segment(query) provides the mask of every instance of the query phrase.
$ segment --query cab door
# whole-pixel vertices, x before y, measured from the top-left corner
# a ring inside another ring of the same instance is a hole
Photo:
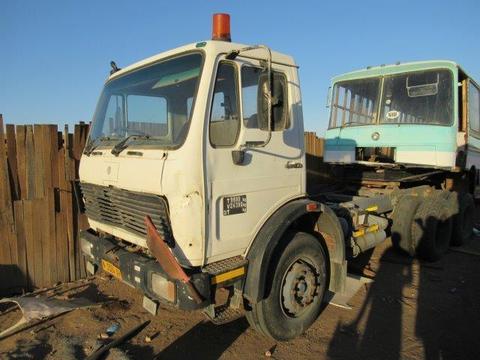
[[[265,78],[265,74],[257,61],[232,61],[220,60],[217,65],[216,74],[210,99],[211,105],[207,126],[206,149],[207,182],[209,197],[209,221],[206,257],[209,262],[244,253],[261,226],[270,215],[282,205],[305,194],[305,158],[303,150],[303,128],[298,81],[296,77],[296,69],[285,66],[273,66],[274,89],[277,93],[274,103],[271,138],[265,146],[259,147],[245,146],[245,144],[260,144],[269,139],[269,132],[265,125],[265,117],[258,110],[262,103],[261,81]],[[234,163],[232,154],[233,150],[242,150],[244,156],[241,163]]]

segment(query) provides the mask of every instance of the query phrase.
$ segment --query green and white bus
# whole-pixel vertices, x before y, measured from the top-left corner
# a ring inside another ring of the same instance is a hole
[[[431,175],[444,186],[451,186],[452,180],[468,178],[468,185],[471,191],[478,182],[478,172],[480,165],[480,86],[455,62],[435,60],[400,64],[378,66],[348,73],[334,77],[330,93],[330,121],[326,136],[325,161],[332,164],[369,166],[377,169],[388,168],[391,179],[383,176],[383,180],[401,180]],[[374,177],[373,173],[365,170],[361,171],[364,179]]]

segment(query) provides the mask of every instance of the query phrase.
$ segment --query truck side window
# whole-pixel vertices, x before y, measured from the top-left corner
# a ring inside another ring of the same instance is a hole
[[[242,112],[244,124],[245,128],[258,128],[257,109],[257,102],[258,86],[260,75],[262,70],[259,68],[243,66],[241,71],[242,91]]]
[[[237,78],[235,66],[227,62],[220,62],[217,72],[211,111],[209,129],[210,141],[213,147],[222,146],[230,146],[234,145],[237,139],[240,127],[240,121],[237,88]]]
[[[480,137],[480,90],[474,85],[470,82],[469,86],[468,103],[469,101],[468,108],[469,124],[470,128],[475,134],[476,137]]]

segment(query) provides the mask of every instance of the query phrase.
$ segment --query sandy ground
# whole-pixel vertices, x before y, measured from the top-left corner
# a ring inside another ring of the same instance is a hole
[[[162,307],[158,316],[153,317],[142,308],[140,293],[124,284],[117,282],[104,274],[83,282],[62,285],[59,290],[77,288],[66,292],[62,296],[86,297],[96,301],[114,300],[101,307],[76,310],[0,341],[0,359],[83,359],[101,344],[110,341],[97,339],[113,322],[121,325],[113,339],[145,320],[150,319],[151,323],[145,330],[121,347],[110,352],[108,359],[175,359],[184,358],[207,359],[249,359],[266,358],[265,352],[269,350],[273,359],[480,359],[480,256],[451,251],[438,263],[425,263],[407,258],[392,251],[387,244],[352,265],[352,271],[363,271],[376,279],[373,283],[364,285],[350,301],[351,310],[328,305],[316,323],[303,335],[293,341],[278,344],[256,333],[243,318],[222,326],[216,326],[205,321],[202,313],[193,313]],[[0,330],[5,329],[20,316],[19,311],[8,311],[7,305],[2,305],[0,317]],[[146,334],[153,338],[148,344],[145,340]],[[480,244],[480,237],[475,242]]]

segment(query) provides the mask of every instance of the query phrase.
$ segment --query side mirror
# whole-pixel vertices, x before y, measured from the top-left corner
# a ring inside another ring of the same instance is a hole
[[[332,90],[332,86],[329,86],[328,90],[327,90],[326,107],[327,108],[329,108],[331,103]]]
[[[266,131],[272,130],[273,131],[286,128],[287,110],[286,79],[282,74],[274,73],[272,77],[271,100],[271,130],[268,126],[268,102],[269,92],[268,85],[269,87],[268,74],[266,73],[262,73],[259,78],[259,83],[257,97],[257,116],[259,129]]]
[[[243,165],[245,160],[245,151],[243,150],[232,150],[232,160],[235,165]]]

